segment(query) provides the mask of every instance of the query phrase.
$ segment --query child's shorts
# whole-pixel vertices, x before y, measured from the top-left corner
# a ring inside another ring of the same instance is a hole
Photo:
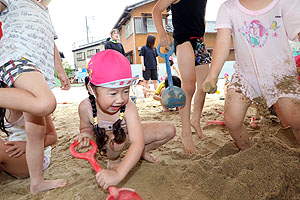
[[[174,39],[175,53],[176,51],[176,46],[181,44],[187,41],[191,41],[190,42],[193,48],[195,57],[195,66],[200,65],[208,64],[211,63],[211,58],[210,54],[207,50],[206,48],[206,44],[203,42],[203,38],[201,37],[190,37],[184,40],[178,41]]]
[[[51,159],[51,148],[52,150],[51,146],[49,146],[45,148],[44,151],[44,155],[43,166],[43,170],[47,169],[49,167]]]
[[[0,67],[0,78],[7,86],[12,87],[16,79],[24,72],[30,72],[35,71],[39,72],[39,70],[37,70],[34,64],[30,61],[24,58],[17,60],[12,60],[6,63]]]

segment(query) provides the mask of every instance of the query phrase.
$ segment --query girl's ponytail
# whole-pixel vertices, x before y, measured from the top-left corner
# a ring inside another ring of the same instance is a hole
[[[120,108],[120,117],[113,125],[114,142],[117,142],[115,143],[120,144],[124,142],[126,138],[126,135],[124,130],[121,126],[121,122],[122,122],[126,106],[125,105]]]
[[[108,136],[107,136],[104,128],[100,128],[98,125],[97,110],[95,101],[95,97],[89,93],[89,99],[91,103],[93,115],[94,123],[94,131],[96,138],[96,143],[98,147],[99,150],[101,151],[104,146],[107,142],[108,138]]]

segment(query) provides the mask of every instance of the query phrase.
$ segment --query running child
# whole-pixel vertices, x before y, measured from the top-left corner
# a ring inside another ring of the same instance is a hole
[[[213,61],[208,76],[203,85],[204,91],[212,93],[216,91],[216,86],[217,78],[228,55],[230,49],[231,35],[234,41],[236,60],[234,67],[235,71],[228,88],[228,92],[225,102],[225,122],[229,132],[235,141],[238,147],[242,150],[249,148],[250,144],[249,136],[243,123],[246,112],[252,101],[259,99],[264,101],[269,108],[275,103],[282,117],[291,127],[299,143],[300,141],[300,100],[300,86],[291,47],[288,40],[299,40],[300,24],[300,1],[288,0],[229,0],[224,3],[220,7],[215,28],[218,29],[216,45],[213,52]]]
[[[176,129],[173,124],[166,122],[141,122],[135,104],[129,100],[129,94],[130,86],[136,78],[132,77],[130,64],[126,57],[114,50],[104,50],[94,55],[88,65],[89,77],[86,82],[86,86],[90,96],[81,102],[78,109],[80,120],[80,134],[70,142],[78,140],[80,144],[78,146],[79,148],[89,146],[89,138],[96,141],[99,151],[106,154],[108,158],[107,168],[97,173],[96,178],[99,184],[102,188],[106,189],[110,186],[117,185],[137,163],[141,157],[150,162],[158,162],[159,160],[151,155],[149,151],[156,149],[170,140],[175,136]],[[120,154],[126,150],[128,151],[121,162]]]
[[[0,80],[4,82],[9,88],[0,88],[0,107],[12,110],[24,112],[25,127],[27,139],[26,152],[26,157],[30,178],[30,190],[32,194],[51,189],[66,186],[66,181],[62,179],[49,181],[45,181],[42,174],[44,154],[45,117],[52,113],[56,106],[56,100],[50,88],[53,87],[54,79],[54,66],[62,85],[62,89],[70,89],[70,83],[62,66],[59,53],[55,45],[54,40],[56,37],[51,21],[47,7],[49,0],[0,0],[0,20],[2,24],[3,35],[0,41]]]
[[[178,65],[182,81],[182,88],[186,95],[186,104],[178,110],[181,118],[182,128],[180,135],[180,137],[186,152],[192,154],[198,151],[193,142],[191,126],[194,128],[199,138],[205,137],[201,130],[200,121],[206,93],[202,89],[202,84],[206,77],[209,69],[209,64],[211,60],[210,56],[203,41],[203,37],[205,32],[205,12],[207,0],[159,0],[154,7],[152,13],[155,25],[158,33],[160,44],[163,47],[168,47],[170,50],[171,40],[167,34],[163,26],[161,13],[171,5],[172,17],[172,23],[174,27],[173,37],[174,39],[175,52],[177,56]],[[194,108],[192,118],[191,115],[191,103],[194,95]]]

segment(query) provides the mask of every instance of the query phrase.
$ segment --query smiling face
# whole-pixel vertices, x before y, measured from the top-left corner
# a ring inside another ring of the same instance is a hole
[[[94,91],[96,90],[95,94],[96,96],[96,101],[101,110],[105,113],[110,114],[114,114],[118,112],[122,106],[128,103],[129,99],[129,86],[120,88],[105,88],[100,86],[98,87],[94,87]]]

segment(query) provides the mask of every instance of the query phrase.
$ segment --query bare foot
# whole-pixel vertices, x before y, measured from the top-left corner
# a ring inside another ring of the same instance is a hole
[[[59,179],[55,180],[46,180],[48,181],[43,180],[42,182],[35,184],[37,185],[32,185],[31,183],[30,190],[32,194],[37,194],[37,193],[53,189],[61,187],[64,187],[67,183],[67,181],[63,179]]]
[[[183,144],[185,152],[189,154],[194,154],[198,152],[198,151],[195,146],[193,141],[192,134],[186,135],[185,136],[182,132],[180,135],[180,138]]]
[[[117,168],[120,164],[121,163],[121,159],[119,156],[117,159],[113,160],[108,160],[107,165],[107,169],[113,170]]]
[[[141,157],[145,160],[152,163],[158,163],[161,161],[159,159],[155,157],[151,154],[148,152],[144,152],[146,151],[143,152]]]
[[[202,133],[202,130],[200,126],[200,123],[197,124],[193,122],[192,121],[191,119],[191,127],[193,127],[193,128],[196,132],[199,138],[202,139],[205,137],[206,137],[206,135]]]

